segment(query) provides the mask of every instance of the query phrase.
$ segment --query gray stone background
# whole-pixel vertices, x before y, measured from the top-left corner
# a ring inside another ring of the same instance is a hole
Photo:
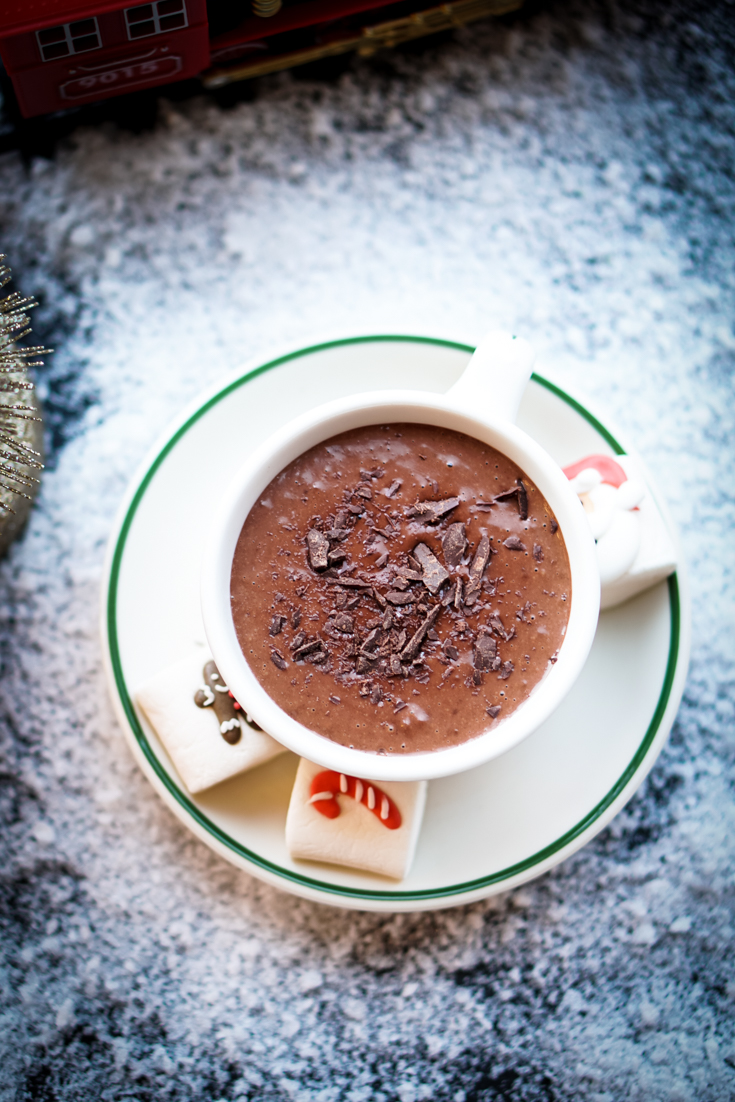
[[[0,154],[1,240],[22,290],[40,296],[34,335],[57,349],[39,378],[49,422],[50,465],[27,535],[0,566],[2,815],[0,1099],[5,1100],[300,1100],[610,1102],[710,1102],[735,1098],[733,927],[733,427],[735,163],[734,5],[691,1],[558,0],[370,60],[351,58],[331,70],[280,75],[214,98],[186,89],[58,122]],[[497,323],[532,337],[542,370],[597,400],[645,454],[682,530],[694,592],[694,647],[690,678],[677,724],[653,772],[628,807],[594,842],[556,870],[511,895],[427,915],[378,916],[311,905],[264,886],[214,856],[175,821],[134,766],[107,699],[97,638],[98,594],[105,541],[125,485],[148,447],[185,403],[245,359],[332,329],[443,332],[470,339]]]

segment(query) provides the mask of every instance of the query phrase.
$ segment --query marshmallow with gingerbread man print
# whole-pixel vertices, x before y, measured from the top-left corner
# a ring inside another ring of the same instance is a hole
[[[612,456],[593,454],[565,467],[564,471],[584,506],[596,544],[601,583],[601,609],[611,608],[627,600],[664,579],[676,570],[677,558],[675,546],[664,519],[648,489],[639,463],[630,455]]]

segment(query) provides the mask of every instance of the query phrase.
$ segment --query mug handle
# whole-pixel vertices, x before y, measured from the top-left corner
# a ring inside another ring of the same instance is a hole
[[[499,330],[489,332],[481,339],[463,373],[455,384],[446,392],[446,397],[454,407],[471,416],[476,416],[480,409],[491,412],[494,418],[515,422],[522,396],[531,375],[535,354],[531,344],[524,339]]]

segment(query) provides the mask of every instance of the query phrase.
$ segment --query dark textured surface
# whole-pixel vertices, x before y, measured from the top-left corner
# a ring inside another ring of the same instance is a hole
[[[2,241],[22,289],[42,297],[34,335],[58,349],[43,380],[55,459],[28,531],[0,568],[2,888],[0,1098],[10,1100],[317,1100],[575,1102],[730,1100],[735,1094],[733,927],[733,358],[735,113],[731,5],[580,3],[536,6],[502,24],[472,26],[441,42],[349,65],[331,81],[310,73],[275,78],[222,99],[147,100],[148,128],[126,129],[122,107],[29,133],[0,159]],[[514,328],[537,343],[540,369],[591,395],[642,449],[682,529],[694,591],[694,653],[684,704],[668,746],[636,798],[596,841],[552,873],[508,896],[429,915],[386,917],[344,913],[294,900],[231,869],[180,828],[133,765],[108,703],[99,658],[97,602],[104,542],[124,486],[149,445],[184,403],[240,360],[327,329],[437,331],[474,338],[494,323]]]

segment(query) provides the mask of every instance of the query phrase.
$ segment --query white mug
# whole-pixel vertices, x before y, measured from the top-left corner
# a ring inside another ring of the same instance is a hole
[[[582,670],[594,638],[600,606],[600,583],[594,541],[581,501],[555,461],[535,441],[513,424],[535,357],[528,341],[495,331],[481,341],[460,379],[444,394],[413,391],[386,390],[343,397],[299,416],[276,432],[248,458],[234,476],[214,517],[202,564],[201,596],[204,624],[211,651],[224,680],[245,711],[276,740],[303,757],[338,772],[379,781],[427,780],[468,770],[506,752],[539,727],[559,705]],[[567,630],[555,663],[528,696],[512,713],[481,735],[445,749],[390,755],[359,750],[331,741],[288,715],[268,694],[250,668],[237,639],[231,611],[231,571],[235,547],[246,517],[271,480],[300,454],[340,433],[372,424],[410,422],[437,426],[469,435],[505,454],[532,479],[556,516],[568,555],[571,574],[571,597]]]

